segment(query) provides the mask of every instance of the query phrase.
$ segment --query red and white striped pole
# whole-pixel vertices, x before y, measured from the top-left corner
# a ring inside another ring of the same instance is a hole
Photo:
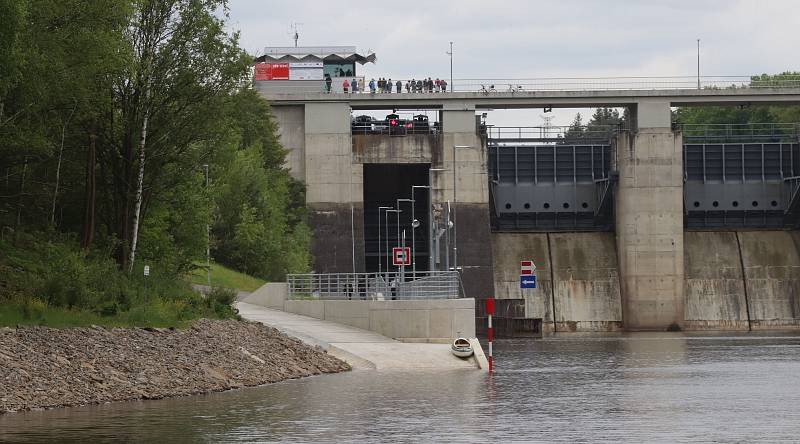
[[[493,337],[492,316],[494,313],[494,298],[487,298],[485,301],[485,311],[487,315],[488,323],[487,333],[488,341],[488,369],[489,373],[493,373],[493,356],[492,347]]]

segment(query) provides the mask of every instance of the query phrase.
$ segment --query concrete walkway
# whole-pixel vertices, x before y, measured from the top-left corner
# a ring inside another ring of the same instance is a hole
[[[246,319],[263,323],[312,345],[320,346],[330,354],[347,362],[355,369],[376,369],[380,370],[395,369],[478,369],[474,359],[461,359],[452,355],[449,344],[408,343],[400,342],[373,332],[345,325],[280,311],[238,301],[236,305],[241,316]]]

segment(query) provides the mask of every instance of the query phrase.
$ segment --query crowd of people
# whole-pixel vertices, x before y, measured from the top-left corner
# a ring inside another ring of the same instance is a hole
[[[430,77],[420,80],[414,79],[408,80],[404,82],[400,80],[394,82],[390,79],[380,78],[376,81],[373,77],[369,83],[369,93],[403,93],[403,89],[407,93],[438,93],[447,91],[447,82],[443,79],[436,78],[435,80]]]
[[[404,81],[398,80],[394,81],[391,79],[382,78],[376,79],[372,78],[367,85],[368,91],[366,89],[362,78],[343,79],[342,87],[343,93],[351,93],[368,92],[373,94],[378,93],[442,93],[447,92],[448,84],[446,80],[437,78],[433,79],[430,77],[421,80],[413,79]],[[332,92],[332,79],[329,75],[325,77],[326,88],[326,92]]]

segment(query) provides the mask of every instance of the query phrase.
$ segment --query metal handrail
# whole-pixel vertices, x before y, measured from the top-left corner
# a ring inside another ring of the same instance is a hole
[[[475,78],[453,79],[454,85],[449,85],[446,92],[427,91],[411,92],[393,90],[391,94],[442,94],[472,92],[484,94],[506,93],[511,94],[521,94],[539,91],[579,91],[624,90],[726,89],[731,88],[800,88],[800,76],[792,75],[783,75],[778,78],[763,79],[758,76],[630,76],[604,77],[552,77],[530,78]],[[293,90],[303,93],[310,92],[308,81],[298,85],[282,84],[280,88],[291,95]],[[379,92],[372,93],[365,85],[365,90],[347,93],[334,91],[330,94],[345,95],[372,95],[380,97],[390,94]],[[325,93],[325,83],[318,80],[311,89]],[[270,91],[274,94],[280,94],[285,92]]]
[[[607,141],[610,137],[619,132],[623,129],[621,125],[601,125],[599,126],[583,126],[576,128],[582,130],[579,132],[570,132],[570,130],[576,130],[575,126],[552,126],[508,127],[486,126],[487,138],[490,143],[494,143],[526,141],[561,141],[570,140],[593,141]]]
[[[450,299],[462,297],[459,289],[460,277],[457,271],[419,271],[415,273],[406,272],[368,273],[288,274],[289,300],[403,300],[426,299]]]
[[[781,141],[796,140],[800,134],[800,124],[794,123],[750,123],[746,124],[678,124],[677,128],[681,130],[684,141],[691,142],[703,141],[716,142],[757,142],[765,140],[774,141]]]

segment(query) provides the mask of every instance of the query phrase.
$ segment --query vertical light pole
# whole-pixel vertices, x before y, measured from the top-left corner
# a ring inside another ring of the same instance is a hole
[[[392,207],[383,206],[379,206],[378,209],[378,249],[377,247],[378,255],[378,266],[379,270],[378,272],[381,276],[381,263],[382,259],[381,248],[382,247],[381,242],[381,215],[382,211],[387,209],[391,209]],[[388,269],[388,263],[387,266]],[[388,238],[387,241],[388,243]]]
[[[462,149],[473,148],[472,146],[460,145],[454,145],[453,148],[453,266],[454,270],[457,270],[457,224],[456,215],[457,193],[457,170],[456,153],[457,149]]]
[[[440,168],[429,168],[429,200],[428,204],[429,222],[429,270],[434,271],[436,267],[436,258],[434,255],[434,249],[438,254],[438,239],[436,238],[437,234],[433,221],[432,210],[432,189],[433,191],[432,182],[432,177],[431,173],[438,172],[448,171],[448,169]],[[436,248],[434,248],[434,243],[435,241]]]
[[[450,91],[454,93],[453,72],[453,42],[451,41],[449,42],[450,46],[450,51],[445,53],[450,56]]]
[[[416,269],[416,262],[415,245],[416,247],[415,238],[415,231],[416,227],[413,225],[416,220],[414,216],[414,208],[416,199],[415,192],[416,189],[426,189],[430,190],[430,186],[414,185],[416,186],[412,186],[412,200],[415,202],[412,204],[412,274],[415,279]],[[428,207],[429,208],[428,215],[428,223],[430,223],[430,200],[429,198]]]
[[[398,240],[400,243],[400,247],[402,248],[405,255],[405,229],[402,230],[402,239],[400,236],[400,230],[399,213],[398,216]],[[402,198],[397,200],[397,207],[399,211],[401,209],[400,204],[402,202],[407,202],[411,203],[412,210],[413,212],[413,207],[414,203],[413,199],[406,199]],[[405,279],[404,270],[404,264],[400,269],[402,280],[403,282]]]
[[[389,246],[388,217],[388,212],[394,208],[392,207],[386,207],[384,214],[384,230],[385,248],[384,252],[386,253],[386,266],[385,270],[388,274],[389,270]]]
[[[400,235],[399,224],[400,226],[399,216],[402,211],[403,210],[397,209],[388,209],[390,210],[386,210],[387,216],[387,226],[388,224],[388,213],[391,212],[396,214],[396,230],[397,242],[401,241],[400,240]],[[387,273],[388,271],[388,255],[387,257]],[[388,240],[387,238],[387,242],[388,244]],[[388,245],[387,248],[388,250]]]
[[[210,225],[207,220],[206,229],[207,227],[206,257],[207,255],[207,282],[210,287],[211,283],[211,279],[210,256]],[[205,187],[208,195],[209,179],[209,165],[204,163],[203,167],[205,176]]]
[[[698,37],[697,42],[697,89],[701,89],[700,76],[700,40]]]

